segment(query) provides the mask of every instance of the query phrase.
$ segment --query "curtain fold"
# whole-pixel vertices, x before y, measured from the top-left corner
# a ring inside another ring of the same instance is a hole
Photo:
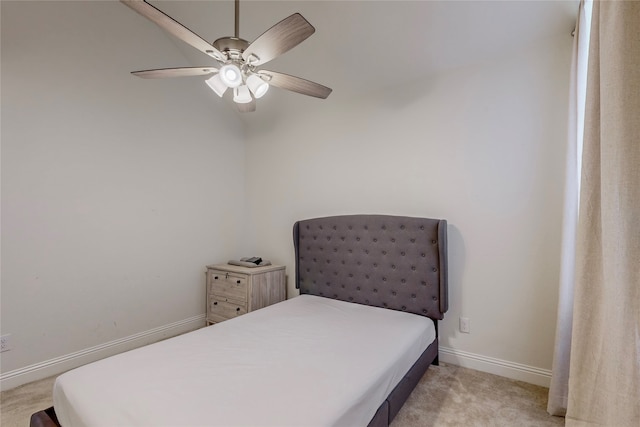
[[[566,426],[640,426],[640,1],[601,1],[593,4],[588,71],[584,139],[576,249],[576,261],[568,404],[566,418]]]
[[[575,274],[575,259],[581,168],[581,159],[583,142],[587,68],[592,2],[580,2],[574,37],[569,100],[568,131],[564,199],[561,258],[557,322],[552,373],[547,409],[551,415],[564,416],[567,408],[569,372]]]

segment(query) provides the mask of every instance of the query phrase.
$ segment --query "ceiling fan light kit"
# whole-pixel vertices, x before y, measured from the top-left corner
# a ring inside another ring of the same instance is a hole
[[[249,89],[246,85],[242,85],[235,88],[234,89],[234,99],[233,97],[234,102],[243,104],[248,103],[252,101],[252,98]]]
[[[289,16],[276,24],[250,43],[238,37],[239,17],[239,0],[235,0],[235,37],[223,37],[216,40],[211,44],[190,30],[144,0],[119,0],[126,5],[161,27],[166,31],[219,62],[221,67],[189,67],[146,70],[131,72],[137,76],[143,78],[157,78],[199,76],[207,76],[205,82],[221,98],[229,87],[234,91],[233,99],[240,112],[255,111],[255,100],[264,96],[271,85],[298,93],[323,99],[327,98],[332,90],[322,85],[297,77],[273,71],[258,69],[258,67],[295,47],[315,32],[315,28],[298,13]]]
[[[217,74],[210,78],[204,81],[219,97],[222,97],[227,89],[227,87],[222,81],[218,72]]]
[[[228,63],[220,68],[219,73],[221,80],[227,87],[232,88],[238,87],[239,85],[243,83],[242,73],[239,67],[232,63]]]
[[[253,74],[248,77],[246,82],[254,97],[258,99],[265,95],[269,88],[269,84],[263,80],[255,74]]]

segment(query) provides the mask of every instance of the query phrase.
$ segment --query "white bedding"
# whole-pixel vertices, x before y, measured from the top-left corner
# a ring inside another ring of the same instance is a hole
[[[435,337],[433,322],[427,317],[307,295],[303,295],[228,321],[96,362],[61,375],[54,385],[54,408],[63,427],[135,426],[366,426],[386,397]]]

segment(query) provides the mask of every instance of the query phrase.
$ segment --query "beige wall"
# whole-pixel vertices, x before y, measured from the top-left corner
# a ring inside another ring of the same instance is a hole
[[[136,79],[128,72],[154,64],[177,65],[184,61],[174,44],[159,28],[141,25],[142,18],[118,2],[2,2],[2,285],[1,334],[12,334],[13,350],[2,353],[2,373],[28,366],[199,315],[204,312],[204,265],[243,254],[239,246],[244,202],[244,133],[236,115],[223,103],[209,99],[212,93],[183,80],[157,81]]]
[[[395,90],[348,102],[330,100],[308,114],[288,116],[286,125],[267,131],[256,129],[250,133],[246,150],[249,211],[257,240],[254,252],[286,264],[289,270],[289,294],[295,294],[292,273],[294,266],[291,227],[295,220],[318,216],[355,213],[377,213],[444,218],[449,221],[450,259],[450,310],[441,326],[442,345],[456,353],[470,353],[460,363],[478,356],[489,364],[471,366],[492,370],[491,363],[519,365],[544,371],[551,368],[557,297],[561,211],[571,39],[567,34],[560,38],[545,40],[514,55],[403,85]],[[471,334],[458,333],[458,317],[470,317]],[[525,375],[522,379],[543,383],[549,378],[530,378]]]

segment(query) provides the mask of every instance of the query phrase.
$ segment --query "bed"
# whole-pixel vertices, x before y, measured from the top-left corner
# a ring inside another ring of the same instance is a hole
[[[438,362],[437,323],[447,310],[447,237],[445,220],[381,215],[347,215],[303,220],[295,223],[293,230],[296,263],[294,277],[299,296],[218,324],[93,363],[61,375],[54,386],[54,407],[32,415],[31,426],[180,426],[218,425],[223,426],[388,426],[430,364]]]

